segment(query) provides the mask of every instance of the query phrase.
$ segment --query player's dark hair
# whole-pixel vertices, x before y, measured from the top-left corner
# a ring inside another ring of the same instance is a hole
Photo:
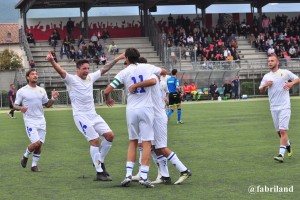
[[[89,61],[85,59],[80,59],[82,60],[78,60],[76,63],[76,67],[79,69],[82,65],[87,63],[88,65],[89,63]]]
[[[129,64],[134,64],[139,62],[139,60],[138,60],[140,56],[140,54],[138,50],[134,48],[127,48],[125,52],[125,56],[129,61],[131,63],[126,63]]]
[[[34,68],[32,68],[30,69],[26,72],[26,76],[25,77],[28,84],[29,82],[27,78],[28,76],[29,78],[30,73],[34,71],[38,71]]]
[[[143,57],[139,57],[138,59],[138,63],[147,63],[147,59]]]
[[[172,75],[176,75],[177,73],[177,69],[173,69],[171,72]]]

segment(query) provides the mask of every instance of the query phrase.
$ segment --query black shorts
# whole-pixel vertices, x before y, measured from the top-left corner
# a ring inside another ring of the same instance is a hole
[[[171,106],[175,104],[180,104],[181,102],[180,94],[178,93],[170,93],[169,96],[169,105]]]

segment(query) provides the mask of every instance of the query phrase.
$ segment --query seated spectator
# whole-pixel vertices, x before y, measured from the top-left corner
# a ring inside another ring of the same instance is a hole
[[[60,36],[59,32],[55,29],[54,29],[52,34],[55,40],[60,40],[61,39]]]
[[[69,49],[69,47],[64,44],[66,43],[63,43],[62,47],[61,45],[60,55],[60,59],[64,58],[63,57],[63,55],[66,55],[68,59],[70,58]]]
[[[190,99],[190,101],[192,100],[191,89],[191,85],[190,85],[186,82],[185,81],[183,88],[183,101],[186,101],[184,100],[189,101]]]
[[[117,45],[113,42],[115,41],[111,41],[111,43],[108,48],[108,53],[109,51],[111,55],[116,55],[114,54],[118,53],[119,49],[118,51]]]
[[[96,46],[96,51],[98,55],[102,55],[103,51],[103,48],[99,40]]]
[[[34,37],[30,30],[29,29],[26,35],[28,43],[33,43],[35,45],[36,44],[35,41]]]
[[[95,47],[97,45],[98,39],[98,38],[94,32],[90,40],[90,41],[94,43]]]
[[[214,100],[214,96],[217,95],[217,98],[219,96],[218,87],[215,83],[215,81],[212,81],[210,86],[209,87],[209,92],[211,96],[211,100]]]
[[[70,49],[71,42],[69,37],[70,36],[66,35],[63,41],[63,45],[67,48]]]
[[[100,56],[100,61],[102,65],[105,65],[107,61],[107,57],[106,57],[105,53],[102,53],[101,58]]]
[[[193,100],[194,101],[199,101],[201,96],[201,95],[198,91],[198,89],[194,82],[192,82],[191,85],[191,92]]]
[[[230,48],[226,48],[226,49],[223,54],[225,58],[226,59],[229,54],[231,54],[230,50],[228,49]]]
[[[96,49],[94,43],[91,41],[90,41],[88,46],[87,49],[88,53],[87,57],[92,58],[94,57],[96,53]]]
[[[54,49],[56,47],[57,43],[57,41],[53,34],[51,34],[48,40],[50,47],[51,45]]]
[[[76,54],[74,46],[72,45],[69,52],[70,58],[72,61],[75,61],[76,58]]]
[[[77,57],[77,59],[82,59],[86,56],[85,55],[81,48],[79,48],[76,55]]]
[[[248,42],[252,45],[250,46],[253,47],[256,39],[253,33],[252,32],[248,38]]]
[[[267,55],[270,56],[270,55],[275,53],[275,48],[274,50],[273,45],[271,45],[271,46],[267,51]]]
[[[227,42],[229,45],[229,46],[237,48],[238,45],[237,42],[235,35],[236,34],[230,34],[232,35],[228,38]]]
[[[190,33],[186,40],[187,40],[187,45],[191,46],[194,45],[194,39],[192,33]]]
[[[227,58],[226,56],[226,60],[231,61],[234,59],[232,55],[230,54],[232,53],[228,53]]]
[[[77,43],[78,49],[81,45],[85,45],[85,43],[83,35],[80,35],[78,39]]]
[[[295,46],[291,46],[291,48],[289,50],[289,56],[292,58],[296,58],[297,57],[297,53],[295,48],[293,47]]]
[[[94,64],[95,62],[97,66],[97,69],[99,64],[100,64],[100,59],[98,54],[96,53],[94,57],[92,59]]]
[[[105,28],[102,34],[102,39],[104,39],[104,41],[109,38],[110,38],[110,35],[107,29],[108,28]]]
[[[29,63],[30,68],[35,68],[36,66],[34,60],[30,60]]]
[[[225,97],[227,93],[228,94],[230,95],[230,100],[232,97],[232,85],[230,81],[228,79],[224,85],[223,83],[224,93],[223,93]]]

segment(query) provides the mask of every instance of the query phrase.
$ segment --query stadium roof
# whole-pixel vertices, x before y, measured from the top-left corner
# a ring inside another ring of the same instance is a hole
[[[15,8],[24,10],[26,13],[29,9],[58,8],[84,8],[88,10],[93,7],[108,7],[131,6],[140,6],[141,8],[145,7],[147,10],[153,6],[180,5],[195,5],[199,8],[206,8],[211,5],[216,4],[250,4],[254,7],[262,7],[270,3],[300,3],[300,0],[146,0],[87,0],[76,0],[78,1],[70,0],[21,0],[16,4]]]

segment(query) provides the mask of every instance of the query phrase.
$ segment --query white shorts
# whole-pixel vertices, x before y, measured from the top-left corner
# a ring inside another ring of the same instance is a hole
[[[154,112],[152,107],[149,108],[147,107],[143,108],[133,109],[127,109],[126,112],[127,126],[128,130],[129,140],[137,140],[140,138],[141,141],[150,141],[154,139],[153,122],[154,116]]]
[[[154,121],[154,141],[155,149],[159,149],[162,148],[167,147],[167,120],[168,122],[167,116],[165,113],[164,116],[159,118],[155,118]]]
[[[289,109],[286,109],[282,110],[272,110],[271,112],[275,129],[276,131],[283,130],[288,130],[289,126],[289,123],[291,114],[291,110]]]
[[[34,142],[41,141],[43,143],[45,142],[46,132],[46,122],[44,121],[45,122],[35,123],[25,123],[25,127],[27,134],[28,138],[30,139],[31,143],[36,143]]]
[[[101,136],[105,133],[111,132],[112,131],[108,125],[100,115],[94,114],[92,114],[87,115],[75,115],[74,117],[74,121],[79,131],[86,137],[87,141],[93,140],[94,139],[99,138],[99,134]]]

